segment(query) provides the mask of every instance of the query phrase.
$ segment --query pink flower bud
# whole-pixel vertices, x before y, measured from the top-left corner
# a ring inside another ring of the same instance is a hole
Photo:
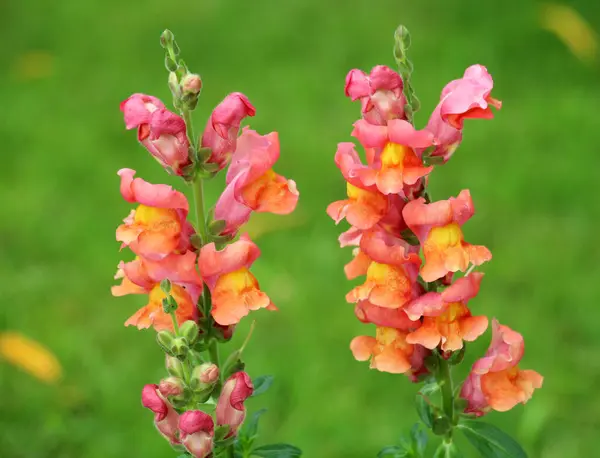
[[[175,174],[182,175],[182,168],[192,163],[188,156],[189,143],[187,138],[185,122],[181,117],[167,110],[162,102],[157,98],[142,94],[134,94],[122,103],[120,107],[124,114],[126,129],[138,128],[138,139],[163,167],[170,167]]]
[[[162,380],[158,386],[159,392],[165,397],[174,396],[178,396],[183,393],[184,387],[182,380],[176,377],[169,377]]]
[[[154,412],[154,423],[159,432],[172,444],[179,444],[178,431],[178,424],[179,416],[168,401],[166,400],[160,392],[157,385],[153,384],[146,384],[142,391],[142,405]]]
[[[141,126],[138,131],[138,139],[163,167],[168,167],[172,169],[174,173],[181,175],[183,168],[191,163],[189,156],[189,142],[187,138],[186,127],[184,120],[179,116],[164,108],[159,109],[152,113],[149,124]]]
[[[201,139],[201,146],[205,148],[211,148],[211,154],[207,162],[218,164],[220,169],[224,168],[229,160],[231,155],[236,150],[236,143],[241,121],[247,116],[255,116],[255,109],[245,95],[240,93],[231,93],[216,107],[211,115]]]
[[[120,108],[124,115],[125,124],[127,129],[138,128],[142,125],[150,123],[150,118],[153,112],[159,109],[163,109],[166,107],[158,98],[144,94],[136,93],[131,96],[120,104]]]
[[[254,389],[250,378],[246,372],[237,372],[230,377],[225,383],[217,403],[216,412],[217,424],[222,425],[229,425],[231,429],[229,435],[235,435],[242,424],[246,414],[246,410],[244,406],[244,402],[248,397],[252,395]]]
[[[204,363],[196,368],[194,371],[198,376],[198,378],[201,383],[210,384],[216,383],[219,378],[219,368],[215,364],[211,363]]]
[[[192,94],[197,95],[201,91],[202,85],[202,81],[199,75],[195,74],[187,74],[183,79],[181,84],[184,93]]]
[[[203,458],[211,456],[213,448],[214,425],[213,418],[205,412],[193,410],[182,414],[179,419],[179,427],[182,443],[194,458]]]

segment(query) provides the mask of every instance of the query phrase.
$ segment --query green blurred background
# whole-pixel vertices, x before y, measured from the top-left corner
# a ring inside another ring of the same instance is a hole
[[[341,1],[303,0],[85,1],[6,0],[0,4],[2,51],[0,81],[2,158],[1,191],[0,332],[14,331],[39,342],[57,356],[64,371],[60,382],[46,383],[0,360],[0,455],[9,458],[175,457],[168,445],[153,429],[151,413],[140,406],[140,388],[163,377],[162,358],[152,333],[123,327],[124,320],[143,304],[142,297],[112,298],[109,291],[120,255],[113,231],[131,207],[120,198],[116,170],[128,166],[150,181],[164,181],[166,176],[124,127],[118,103],[135,91],[169,99],[159,35],[166,26],[174,31],[188,65],[203,76],[204,91],[195,117],[199,131],[214,105],[230,91],[244,91],[258,110],[250,125],[261,133],[279,130],[283,153],[276,171],[297,180],[302,197],[296,214],[288,218],[256,218],[252,227],[263,254],[253,270],[280,309],[279,313],[256,312],[257,327],[246,355],[250,375],[273,374],[277,381],[269,393],[248,402],[249,409],[270,408],[261,425],[262,440],[300,445],[307,457],[371,458],[417,420],[412,402],[416,388],[403,377],[379,373],[353,360],[347,345],[356,334],[372,334],[373,327],[358,323],[343,296],[352,287],[341,270],[352,254],[338,247],[337,236],[346,226],[335,227],[325,214],[327,203],[344,197],[344,183],[332,160],[338,141],[350,141],[351,123],[359,117],[359,105],[343,97],[344,79],[348,69],[392,63],[393,30],[402,21],[413,34],[414,84],[423,105],[416,122],[423,127],[445,84],[474,62],[486,65],[495,78],[494,95],[505,103],[494,121],[468,121],[463,144],[448,165],[435,170],[431,182],[434,197],[446,198],[470,187],[479,214],[465,226],[468,240],[488,246],[494,253],[479,297],[471,303],[474,311],[492,316],[525,334],[527,351],[522,366],[540,371],[546,383],[527,406],[487,417],[519,439],[534,458],[596,457],[600,422],[599,243],[600,202],[598,198],[600,75],[595,37],[570,15],[575,11],[596,31],[600,29],[600,4],[594,0],[563,3],[568,9],[546,9],[543,3],[523,0]],[[489,333],[470,348],[461,375],[489,343]],[[236,343],[244,338],[250,319],[239,327]],[[218,195],[217,181],[208,188],[212,199]]]

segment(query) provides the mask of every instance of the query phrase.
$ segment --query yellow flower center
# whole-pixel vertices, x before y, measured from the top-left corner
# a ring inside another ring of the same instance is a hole
[[[242,295],[258,289],[258,283],[255,277],[251,274],[247,268],[244,267],[224,275],[220,277],[215,286],[215,293],[227,291]]]
[[[137,224],[144,226],[150,226],[153,230],[172,229],[179,229],[179,225],[177,212],[175,209],[171,209],[152,207],[144,205],[139,205],[135,211],[134,222]]]
[[[380,159],[382,163],[382,168],[403,168],[403,164],[405,156],[410,152],[410,148],[404,145],[388,142],[384,148],[381,154]]]
[[[424,243],[424,250],[443,250],[448,248],[460,246],[463,240],[463,234],[460,226],[456,223],[452,223],[445,226],[432,228]]]

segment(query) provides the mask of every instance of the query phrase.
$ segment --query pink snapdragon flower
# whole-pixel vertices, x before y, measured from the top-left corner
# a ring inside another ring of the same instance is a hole
[[[212,456],[213,449],[214,427],[214,422],[212,417],[203,411],[195,410],[185,411],[180,417],[178,423],[182,443],[190,454],[195,458],[207,458]]]
[[[153,384],[146,384],[142,391],[142,405],[155,413],[154,422],[157,429],[171,444],[179,444],[180,442],[178,435],[178,424],[179,416],[172,406],[160,392],[157,385]]]
[[[216,408],[216,417],[218,425],[227,425],[231,428],[228,436],[236,435],[238,430],[244,421],[246,414],[246,409],[244,405],[245,400],[252,395],[254,388],[251,380],[249,376],[246,372],[237,372],[228,378],[224,384]]]
[[[162,166],[171,170],[178,175],[182,175],[185,167],[191,164],[191,160],[189,156],[189,142],[187,136],[185,122],[181,117],[166,109],[163,103],[157,98],[141,94],[134,94],[121,104],[127,129],[137,128],[138,140]]]
[[[204,148],[210,148],[211,154],[207,162],[219,165],[219,170],[225,167],[231,156],[236,149],[236,144],[241,122],[247,116],[253,117],[257,111],[244,94],[237,92],[226,96],[224,100],[215,107],[209,119],[201,139],[201,146]]]
[[[371,124],[384,125],[391,119],[404,119],[404,109],[406,102],[403,92],[403,81],[399,74],[386,66],[380,65],[374,67],[368,76],[363,70],[354,69],[349,72],[346,78],[345,93],[352,101],[360,100],[363,118]]]

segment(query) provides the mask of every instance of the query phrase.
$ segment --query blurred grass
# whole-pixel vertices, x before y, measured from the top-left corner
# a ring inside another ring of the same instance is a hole
[[[433,172],[433,195],[441,199],[470,187],[479,213],[466,227],[468,239],[488,245],[494,254],[474,310],[496,317],[525,334],[528,349],[523,365],[545,374],[545,384],[527,407],[488,417],[522,441],[532,457],[556,458],[597,456],[597,432],[600,427],[598,303],[600,202],[597,198],[600,74],[597,64],[585,65],[554,35],[540,28],[540,3],[518,0],[491,2],[433,0],[427,3],[392,0],[331,2],[290,0],[286,2],[215,0],[47,2],[26,0],[0,3],[0,36],[4,42],[0,87],[3,110],[0,227],[2,249],[0,330],[16,330],[36,339],[54,352],[65,370],[61,383],[49,387],[14,367],[0,362],[0,451],[9,458],[174,457],[165,441],[153,430],[151,415],[139,405],[142,384],[159,381],[162,361],[151,332],[139,332],[121,326],[142,300],[111,298],[109,288],[120,255],[113,231],[130,207],[119,197],[116,169],[129,166],[149,181],[164,181],[165,175],[135,142],[135,134],[125,131],[117,104],[133,92],[146,92],[169,100],[158,37],[164,27],[174,30],[189,66],[202,74],[205,90],[195,117],[201,126],[215,103],[234,90],[246,93],[259,112],[250,124],[260,132],[279,131],[283,152],[278,171],[297,180],[301,193],[297,224],[278,231],[264,230],[258,241],[263,253],[254,271],[281,312],[255,314],[258,325],[246,354],[250,375],[274,374],[277,381],[269,394],[251,401],[249,408],[270,407],[261,427],[263,441],[288,441],[302,447],[307,457],[372,457],[416,420],[411,400],[416,389],[401,377],[378,373],[353,360],[347,346],[353,336],[373,330],[357,322],[343,295],[351,287],[341,271],[351,252],[337,248],[339,231],[323,213],[328,203],[344,195],[343,181],[332,161],[337,141],[350,141],[351,125],[360,111],[342,95],[347,70],[391,63],[392,32],[403,21],[413,33],[414,83],[424,107],[416,121],[423,126],[444,85],[473,63],[485,64],[496,79],[494,94],[505,106],[494,121],[468,122],[463,145],[448,165]],[[594,0],[563,3],[577,9],[595,31],[599,30],[600,8]],[[469,348],[469,364],[487,347],[488,336]],[[238,330],[237,341],[243,340],[247,322]]]

